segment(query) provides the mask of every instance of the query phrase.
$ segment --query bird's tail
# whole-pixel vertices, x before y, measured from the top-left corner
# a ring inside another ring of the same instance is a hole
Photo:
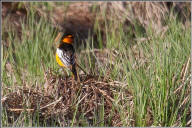
[[[78,80],[77,72],[75,63],[72,67],[72,72],[76,81]]]

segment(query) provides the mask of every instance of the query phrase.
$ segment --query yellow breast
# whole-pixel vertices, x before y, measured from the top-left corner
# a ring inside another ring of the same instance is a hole
[[[56,60],[59,65],[66,68],[66,67],[62,62],[56,52]]]

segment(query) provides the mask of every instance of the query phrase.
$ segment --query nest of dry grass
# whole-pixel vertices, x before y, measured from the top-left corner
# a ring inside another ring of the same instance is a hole
[[[61,121],[60,125],[64,126],[68,126],[70,121],[72,121],[75,116],[75,121],[79,121],[80,115],[81,117],[82,113],[89,123],[93,125],[93,121],[95,117],[95,113],[99,113],[100,108],[104,106],[104,120],[99,121],[107,123],[111,122],[110,126],[121,126],[121,122],[119,116],[120,116],[117,110],[113,106],[115,103],[114,95],[119,94],[119,90],[121,90],[127,85],[117,81],[113,81],[102,77],[86,75],[80,75],[81,83],[76,82],[72,78],[53,75],[52,71],[50,70],[45,74],[46,79],[45,88],[44,92],[29,88],[24,88],[20,89],[16,92],[11,93],[7,95],[2,99],[2,103],[3,107],[7,112],[10,119],[12,115],[16,120],[22,112],[27,112],[33,115],[38,112],[40,116],[41,121],[57,118]],[[126,92],[126,97],[130,99],[131,103],[132,99],[131,93],[128,90],[124,89],[122,90]],[[117,102],[126,102],[122,99]],[[80,122],[77,126],[81,126]],[[111,112],[114,115],[110,115]],[[76,124],[78,122],[75,122],[74,125]]]

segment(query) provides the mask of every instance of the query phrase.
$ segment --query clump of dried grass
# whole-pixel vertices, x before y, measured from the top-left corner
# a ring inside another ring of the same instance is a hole
[[[176,96],[181,96],[182,94],[182,89],[184,88],[185,84],[187,84],[186,91],[184,95],[184,99],[179,105],[179,111],[177,116],[177,120],[174,126],[179,126],[182,116],[181,118],[181,113],[183,113],[186,108],[186,106],[190,101],[191,87],[191,83],[190,81],[191,75],[187,75],[187,74],[191,74],[189,68],[190,68],[189,64],[190,66],[190,62],[191,58],[189,57],[187,61],[185,61],[187,62],[183,64],[183,67],[181,73],[181,77],[180,82],[181,80],[181,84],[176,90],[175,88],[174,94],[178,95]],[[186,112],[188,116],[187,117],[187,122],[186,126],[189,127],[187,126],[191,126],[191,111],[190,107],[192,106],[188,107],[188,108],[187,112]],[[175,77],[174,76],[173,81],[175,81]]]
[[[125,32],[132,30],[135,35],[135,23],[143,27],[145,31],[150,27],[154,33],[159,34],[164,33],[164,31],[167,27],[165,21],[169,16],[174,17],[176,16],[171,11],[173,7],[174,12],[179,14],[178,20],[179,18],[185,25],[189,25],[190,17],[190,8],[188,3],[164,2],[112,2],[84,2],[70,3],[66,9],[62,11],[59,9],[55,8],[55,12],[59,12],[59,18],[55,18],[51,20],[58,26],[60,30],[62,30],[78,34],[79,38],[83,40],[87,38],[89,34],[93,35],[95,44],[97,42],[97,31],[100,31],[104,43],[106,38],[105,33],[110,33],[116,30],[118,33],[119,24],[123,25],[123,28]],[[95,23],[98,22],[100,27],[95,30]],[[109,28],[113,27],[113,29],[105,29],[107,25],[112,25]],[[62,16],[63,20],[56,21],[56,19],[61,19]]]
[[[3,108],[6,109],[9,114],[8,117],[13,114],[17,118],[21,112],[26,111],[33,114],[38,111],[40,115],[41,120],[43,120],[58,117],[61,121],[63,126],[69,126],[64,120],[69,120],[67,121],[73,120],[74,116],[76,121],[78,121],[82,113],[86,119],[93,125],[93,121],[95,117],[95,113],[98,113],[101,106],[104,105],[104,120],[101,122],[109,123],[110,113],[113,113],[110,126],[115,126],[121,124],[120,118],[116,118],[121,115],[119,115],[118,111],[114,109],[112,112],[112,107],[115,101],[114,94],[118,94],[120,89],[125,88],[126,84],[120,83],[122,82],[114,81],[110,80],[103,77],[86,75],[80,75],[81,83],[76,82],[72,78],[68,77],[57,76],[50,70],[46,74],[45,92],[40,92],[40,91],[29,88],[20,89],[16,92],[11,93],[5,96],[2,100]],[[130,97],[130,102],[132,99],[131,93],[128,90],[124,89],[125,92],[124,97]],[[117,102],[123,102],[124,98]],[[77,122],[75,122],[74,125],[76,124]]]
[[[36,14],[38,18],[43,17],[49,21],[53,27],[60,31],[65,31],[73,33],[78,35],[78,43],[81,43],[82,39],[84,41],[89,35],[93,35],[95,43],[97,43],[97,31],[101,31],[103,40],[105,40],[105,33],[109,33],[115,30],[119,30],[119,24],[122,24],[125,32],[130,30],[127,28],[131,28],[134,34],[135,24],[136,22],[146,30],[151,26],[154,33],[158,34],[164,31],[166,27],[165,20],[168,16],[174,17],[175,15],[171,12],[171,8],[180,16],[177,18],[183,21],[184,25],[189,26],[190,24],[190,15],[191,11],[190,8],[190,4],[186,2],[181,3],[173,2],[116,2],[81,2],[69,3],[67,6],[62,4],[59,5],[55,3],[51,4],[54,14],[43,6],[31,6],[36,10]],[[8,14],[11,14],[11,18],[17,16],[18,16],[24,19],[27,14],[27,11],[30,11],[27,3],[21,5],[21,9],[17,8],[18,3],[12,4],[14,7],[11,13],[7,10],[10,8],[11,4],[3,3],[3,19],[5,19]],[[107,24],[108,25],[112,23],[113,29],[107,30],[105,29]],[[13,23],[20,27],[20,26],[18,19],[13,19]],[[99,23],[100,28],[95,28],[95,22]]]

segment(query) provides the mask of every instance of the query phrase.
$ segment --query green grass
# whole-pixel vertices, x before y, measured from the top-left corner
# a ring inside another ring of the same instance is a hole
[[[120,81],[127,84],[126,88],[132,92],[133,96],[133,108],[128,103],[128,99],[126,99],[127,103],[123,104],[113,104],[113,108],[117,108],[120,114],[120,118],[123,126],[130,126],[130,120],[133,120],[133,126],[147,126],[148,124],[147,120],[152,120],[152,126],[174,126],[178,121],[178,126],[186,126],[187,120],[187,112],[190,106],[190,102],[186,103],[182,109],[178,107],[183,101],[186,96],[185,92],[187,91],[189,83],[190,71],[187,72],[184,84],[181,93],[178,95],[173,92],[183,83],[181,80],[181,73],[183,66],[187,61],[190,56],[191,29],[182,27],[182,23],[176,18],[169,17],[166,22],[168,29],[163,37],[154,33],[151,28],[148,28],[144,34],[140,28],[136,29],[136,39],[143,37],[145,38],[149,37],[150,39],[142,42],[134,41],[130,38],[132,33],[125,34],[123,31],[122,25],[119,25],[119,31],[116,33],[107,33],[106,47],[105,48],[109,50],[115,49],[119,54],[114,63],[113,67],[106,67],[106,66],[99,68],[99,72],[95,72],[95,62],[91,61],[91,57],[95,55],[92,52],[87,55],[79,55],[78,61],[87,71],[104,76],[106,75],[107,71],[111,71],[109,77],[114,80]],[[45,82],[42,64],[45,65],[46,70],[49,68],[59,72],[60,69],[55,60],[55,48],[53,41],[57,34],[49,23],[46,22],[46,19],[41,18],[37,23],[35,20],[34,11],[32,8],[26,23],[21,22],[22,26],[22,35],[21,40],[18,39],[17,34],[14,29],[7,24],[2,30],[2,40],[4,40],[4,31],[8,29],[9,31],[8,36],[9,46],[7,49],[4,45],[2,48],[3,55],[2,60],[2,79],[3,85],[2,89],[5,95],[14,90],[16,86],[22,86],[26,84],[33,88],[37,85],[41,88]],[[40,126],[38,119],[38,115],[35,116],[35,120],[32,121],[32,117],[24,113],[21,114],[19,119],[13,124],[8,124],[6,112],[3,111],[2,118],[2,126]],[[94,123],[97,126],[110,126],[103,121],[104,119],[104,103],[102,103],[97,114],[96,112]],[[90,50],[94,48],[92,37],[89,37],[87,47],[82,49]],[[79,120],[84,120],[84,126],[88,126],[88,123],[82,113]],[[8,71],[5,67],[8,62],[12,66],[13,72]],[[113,30],[113,24],[106,23],[106,30]],[[102,40],[99,38],[99,48],[104,48]],[[99,32],[99,24],[97,21],[96,24],[95,31]],[[86,68],[83,59],[87,59],[89,64]],[[148,119],[149,108],[151,111],[152,119]],[[120,90],[115,99],[117,101],[122,90]],[[5,86],[13,90],[8,91],[6,90]],[[74,126],[75,117],[73,121],[70,126]],[[56,125],[53,120],[52,126]],[[22,118],[25,118],[24,122],[22,122]],[[79,49],[76,53],[80,53]],[[179,122],[177,118],[181,118]],[[43,126],[47,126],[46,122]],[[112,112],[110,116],[114,115]],[[127,116],[126,113],[130,113]]]

